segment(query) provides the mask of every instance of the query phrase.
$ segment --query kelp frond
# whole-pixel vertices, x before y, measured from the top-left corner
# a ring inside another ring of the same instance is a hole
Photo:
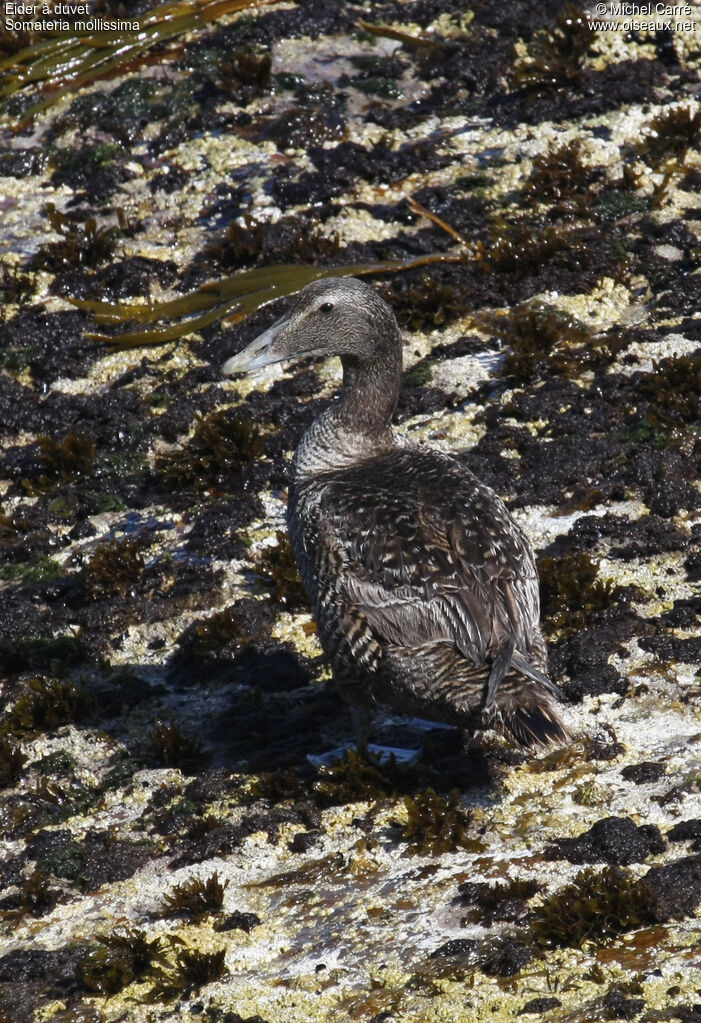
[[[157,324],[165,320],[174,322],[115,335],[92,333],[87,336],[100,343],[107,343],[118,349],[160,345],[189,335],[225,317],[229,324],[239,321],[275,299],[293,294],[317,278],[330,276],[361,275],[396,272],[433,263],[455,262],[464,259],[464,255],[435,253],[409,260],[389,260],[372,264],[353,264],[331,267],[281,265],[253,268],[216,282],[210,282],[191,294],[166,302],[145,304],[125,303],[115,304],[93,300],[70,298],[71,304],[93,314],[99,325],[139,324]]]

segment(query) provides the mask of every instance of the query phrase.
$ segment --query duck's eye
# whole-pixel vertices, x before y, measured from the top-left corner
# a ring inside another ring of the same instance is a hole
[[[329,302],[324,302],[319,307],[320,311],[324,313],[330,313],[333,309],[333,303]]]

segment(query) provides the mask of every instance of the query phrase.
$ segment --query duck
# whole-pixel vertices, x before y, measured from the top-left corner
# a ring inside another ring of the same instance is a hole
[[[287,517],[289,537],[317,625],[319,639],[340,697],[349,705],[358,753],[367,754],[372,718],[379,704],[397,713],[460,728],[469,735],[492,728],[520,748],[566,742],[571,737],[561,713],[559,690],[548,675],[546,646],[540,626],[539,581],[532,546],[499,497],[452,454],[410,443],[395,433],[392,423],[402,385],[403,339],[395,314],[377,291],[366,282],[348,275],[318,278],[296,294],[285,314],[221,367],[224,376],[255,371],[270,364],[312,356],[339,357],[343,368],[341,392],[303,434],[291,463]]]

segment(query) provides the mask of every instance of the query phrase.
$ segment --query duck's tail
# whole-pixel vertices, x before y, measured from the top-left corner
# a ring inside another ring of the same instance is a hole
[[[558,705],[561,695],[556,685],[539,669],[514,650],[514,643],[509,643],[504,646],[493,660],[483,702],[482,713],[485,723],[501,731],[520,745],[529,746],[568,742],[572,737],[562,718]]]
[[[519,653],[512,650],[479,666],[470,662],[450,643],[410,648],[386,648],[384,653],[391,661],[390,683],[377,687],[376,696],[402,712],[454,724],[467,729],[494,728],[521,747],[565,743],[572,739],[559,710],[560,692],[543,671],[529,662]]]

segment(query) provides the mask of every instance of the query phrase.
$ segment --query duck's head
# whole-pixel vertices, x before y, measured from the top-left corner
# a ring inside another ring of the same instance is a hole
[[[388,346],[400,349],[401,339],[396,320],[388,305],[368,284],[352,277],[322,278],[309,284],[296,295],[288,311],[239,353],[228,360],[221,369],[224,375],[251,371],[279,361],[310,355],[335,355],[363,363],[379,358]]]

